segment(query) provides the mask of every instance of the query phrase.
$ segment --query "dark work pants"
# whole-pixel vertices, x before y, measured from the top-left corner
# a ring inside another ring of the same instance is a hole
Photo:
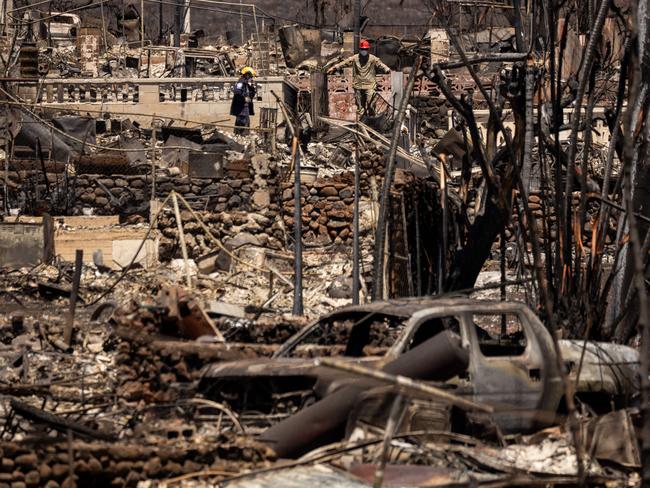
[[[250,117],[247,113],[246,115],[240,115],[236,116],[235,127],[234,133],[239,135],[243,135],[247,132],[247,128],[250,127]]]

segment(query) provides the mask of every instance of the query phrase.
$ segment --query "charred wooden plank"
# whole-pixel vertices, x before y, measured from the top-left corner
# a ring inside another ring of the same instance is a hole
[[[74,422],[47,411],[39,409],[12,397],[10,404],[14,412],[24,418],[33,422],[45,424],[60,432],[66,433],[70,430],[77,434],[88,438],[109,441],[115,441],[118,437],[113,433],[99,431],[79,422]]]

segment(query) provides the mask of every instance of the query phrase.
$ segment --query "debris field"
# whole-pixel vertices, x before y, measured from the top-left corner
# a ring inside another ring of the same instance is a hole
[[[0,488],[148,487],[291,487],[650,486],[650,105],[648,0],[624,2],[389,0],[379,3],[356,0],[249,1],[46,2],[3,0],[0,12],[0,172]]]

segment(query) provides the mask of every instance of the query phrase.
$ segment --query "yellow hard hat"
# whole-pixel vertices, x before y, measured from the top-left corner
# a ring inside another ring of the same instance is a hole
[[[253,77],[257,76],[257,74],[255,70],[251,67],[247,66],[241,69],[241,74],[243,75],[248,74],[250,73]]]

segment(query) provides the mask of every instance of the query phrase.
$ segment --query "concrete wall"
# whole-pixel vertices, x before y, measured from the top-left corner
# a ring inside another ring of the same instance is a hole
[[[233,77],[210,78],[116,79],[107,78],[97,79],[42,79],[39,84],[26,82],[20,82],[16,88],[19,94],[28,101],[39,103],[41,107],[59,110],[67,109],[76,110],[99,118],[107,114],[114,118],[129,118],[145,127],[150,127],[153,119],[157,117],[176,121],[175,125],[192,127],[203,124],[216,123],[234,124],[234,118],[229,115],[233,85],[238,79]],[[259,125],[259,108],[266,107],[278,109],[278,104],[271,91],[283,99],[285,91],[293,88],[281,77],[260,77],[256,79],[259,100],[255,101],[256,115],[252,118],[251,125],[255,127]],[[281,111],[278,111],[278,123],[283,120]]]

